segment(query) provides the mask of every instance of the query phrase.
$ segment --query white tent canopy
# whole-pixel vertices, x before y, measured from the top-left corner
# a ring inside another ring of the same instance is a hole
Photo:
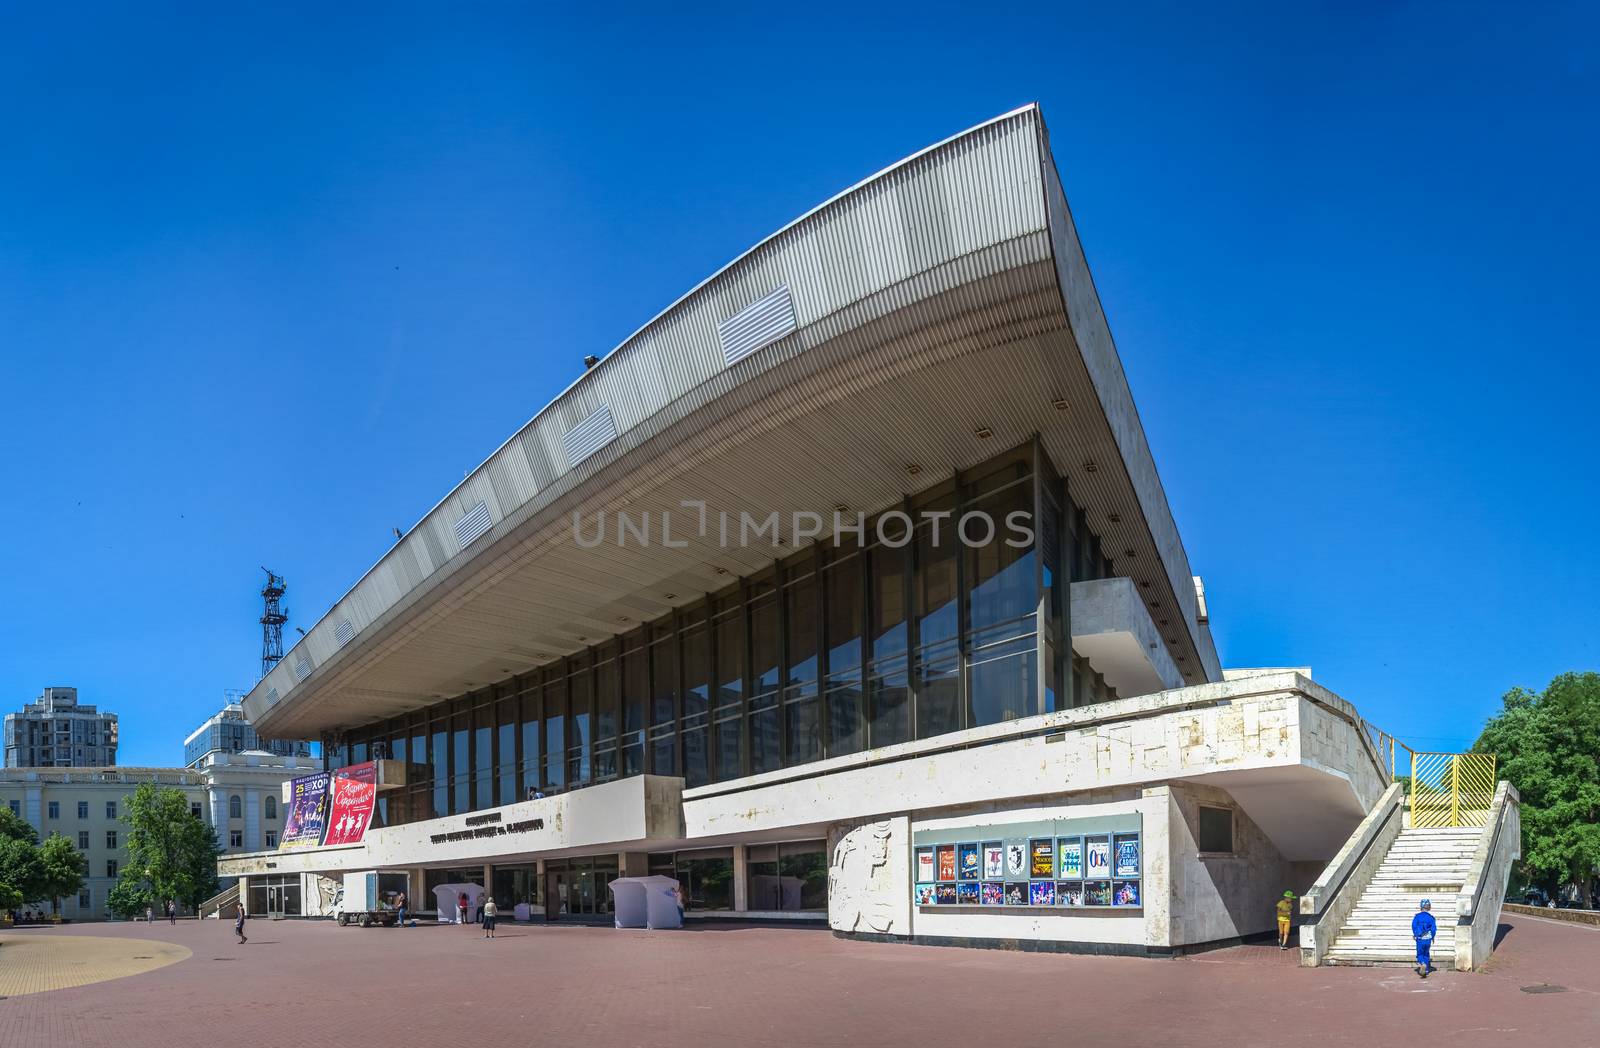
[[[437,902],[438,919],[439,923],[458,923],[458,901],[461,894],[466,894],[469,901],[467,916],[468,921],[482,904],[487,893],[481,885],[470,883],[463,884],[443,884],[433,889]]]
[[[617,928],[647,928],[654,929],[682,927],[682,912],[679,906],[679,884],[676,879],[664,876],[619,877],[608,883],[614,899],[614,923]]]

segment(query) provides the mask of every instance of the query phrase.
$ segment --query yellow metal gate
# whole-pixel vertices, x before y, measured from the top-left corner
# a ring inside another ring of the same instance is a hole
[[[1480,827],[1486,825],[1496,783],[1496,757],[1492,754],[1457,753],[1414,753],[1410,786],[1412,826],[1417,828]]]

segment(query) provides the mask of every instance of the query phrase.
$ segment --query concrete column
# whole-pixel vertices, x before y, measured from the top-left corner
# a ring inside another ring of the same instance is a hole
[[[226,850],[229,844],[228,797],[227,790],[213,786],[208,789],[211,827],[216,831],[221,846]]]
[[[639,852],[625,852],[618,855],[619,870],[622,876],[633,877],[642,877],[648,874],[649,857],[647,853]]]
[[[1175,819],[1181,821],[1181,813],[1177,812],[1168,785],[1144,789],[1142,793],[1142,823],[1141,830],[1143,907],[1146,945],[1152,947],[1171,947],[1172,935],[1175,887],[1172,867],[1171,828]]]
[[[737,844],[732,847],[733,859],[733,911],[738,912],[748,912],[748,863],[746,845]]]
[[[247,789],[243,794],[244,816],[243,839],[246,850],[255,851],[263,847],[261,832],[261,808],[262,800],[261,791],[257,789]]]
[[[25,801],[23,807],[23,816],[34,828],[38,833],[41,841],[48,835],[43,818],[42,787],[34,785],[25,787]]]

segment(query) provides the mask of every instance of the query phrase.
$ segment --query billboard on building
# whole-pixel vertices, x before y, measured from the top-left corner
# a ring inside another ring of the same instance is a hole
[[[326,771],[293,779],[290,784],[290,794],[284,827],[280,840],[279,851],[321,845],[328,810],[330,775]]]
[[[377,770],[375,762],[370,761],[337,770],[332,774],[331,801],[323,841],[324,845],[339,845],[360,843],[370,825],[375,807]]]

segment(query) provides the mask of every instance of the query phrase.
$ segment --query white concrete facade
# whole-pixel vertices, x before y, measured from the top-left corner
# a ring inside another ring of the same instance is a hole
[[[735,907],[721,916],[750,916],[736,857],[762,842],[822,837],[828,842],[828,921],[839,934],[933,942],[1032,943],[1039,947],[1160,955],[1270,931],[1275,900],[1286,888],[1304,892],[1387,786],[1380,761],[1352,707],[1312,682],[1289,672],[1176,690],[998,725],[687,791],[679,779],[643,776],[473,813],[373,830],[362,845],[228,856],[220,865],[224,877],[294,874],[331,876],[363,869],[399,871],[537,862],[577,855],[615,854],[623,868],[652,854],[718,846],[735,848]],[[913,868],[919,835],[969,828],[975,842],[995,835],[997,826],[1049,823],[1115,827],[1142,835],[1141,906],[1104,908],[916,905]],[[1231,844],[1225,852],[1203,852],[1199,844],[1201,807],[1231,813]]]

